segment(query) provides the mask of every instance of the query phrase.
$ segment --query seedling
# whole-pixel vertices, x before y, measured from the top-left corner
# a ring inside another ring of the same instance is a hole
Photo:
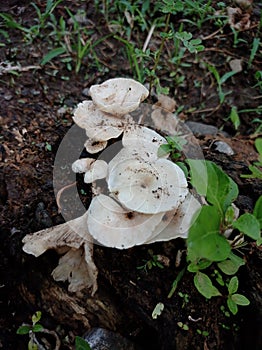
[[[236,293],[238,289],[239,282],[237,277],[235,276],[233,277],[232,277],[228,285],[228,290],[227,305],[232,314],[235,315],[238,311],[238,305],[246,306],[250,304],[250,302],[244,295]]]
[[[227,72],[221,77],[218,71],[215,66],[209,65],[207,65],[208,70],[212,73],[218,85],[218,92],[220,105],[222,105],[224,103],[225,99],[225,97],[231,93],[231,91],[228,91],[226,94],[223,90],[222,85],[231,77],[237,73],[236,71]]]
[[[199,329],[196,330],[196,331],[198,334],[203,336],[206,337],[209,335],[209,332],[204,330],[203,331]]]
[[[262,138],[257,138],[255,141],[255,146],[259,154],[259,158],[258,162],[254,162],[253,164],[249,166],[249,171],[250,169],[251,174],[245,174],[239,175],[243,178],[253,178],[262,179],[262,172],[260,168],[262,167]]]
[[[144,264],[145,265],[138,266],[137,269],[140,270],[145,270],[143,271],[148,272],[148,270],[150,270],[155,267],[162,269],[165,267],[159,262],[159,258],[158,255],[154,255],[152,250],[150,248],[148,251],[150,258],[149,260],[143,260]]]
[[[41,318],[42,314],[41,311],[37,311],[32,317],[31,319],[32,321],[32,325],[26,324],[24,324],[17,329],[17,334],[22,335],[29,334],[28,350],[35,350],[39,349],[38,345],[39,345],[38,341],[37,341],[35,333],[41,332],[45,329],[44,328],[39,322]]]
[[[189,301],[189,295],[186,293],[178,292],[178,296],[183,299],[182,309]]]
[[[189,329],[189,326],[186,324],[182,322],[177,322],[177,325],[182,329],[186,331],[190,330]]]

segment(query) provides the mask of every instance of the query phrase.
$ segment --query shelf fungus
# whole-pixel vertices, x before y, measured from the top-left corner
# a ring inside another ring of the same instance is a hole
[[[56,281],[69,281],[69,291],[75,292],[87,287],[91,289],[92,296],[97,291],[97,270],[93,260],[93,242],[112,248],[125,249],[138,245],[169,240],[179,237],[186,238],[191,224],[192,219],[199,209],[201,205],[189,191],[186,177],[180,167],[168,159],[168,154],[160,158],[158,151],[160,146],[166,143],[166,139],[155,131],[147,127],[136,124],[130,115],[148,95],[147,88],[132,79],[118,78],[109,80],[100,85],[94,85],[89,89],[93,101],[85,101],[79,104],[74,113],[73,119],[77,125],[86,130],[88,139],[85,145],[88,152],[93,154],[107,148],[108,140],[117,138],[122,135],[122,141],[120,149],[109,159],[82,158],[75,161],[72,165],[72,171],[84,174],[84,181],[91,184],[96,189],[96,180],[105,179],[101,191],[93,191],[94,195],[85,214],[78,218],[57,226],[43,230],[27,236],[23,239],[24,251],[37,257],[49,249],[54,249],[63,254],[52,274]]]

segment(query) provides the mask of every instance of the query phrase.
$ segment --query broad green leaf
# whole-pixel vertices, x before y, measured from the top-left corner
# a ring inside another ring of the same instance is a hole
[[[197,272],[195,276],[194,277],[194,283],[196,287],[200,294],[201,294],[208,299],[209,299],[214,296],[220,296],[221,294],[218,289],[214,286],[213,286],[212,282],[209,277],[205,274],[201,272]]]
[[[32,331],[35,332],[42,332],[44,328],[41,324],[36,324],[32,327]]]
[[[254,208],[253,214],[259,222],[260,224],[260,229],[262,229],[262,196],[260,196],[257,201]]]
[[[33,324],[37,323],[41,318],[42,314],[41,311],[37,311],[32,317],[32,320]]]
[[[229,283],[228,287],[228,291],[230,295],[231,295],[237,291],[238,289],[239,282],[237,277],[235,276],[233,277],[232,277]]]
[[[20,335],[28,334],[30,332],[31,328],[31,326],[26,325],[22,325],[24,326],[20,326],[17,330],[16,333]]]
[[[171,148],[169,144],[162,144],[158,149],[158,151],[157,156],[160,157],[166,156],[167,154],[171,152],[172,149]]]
[[[206,196],[208,181],[206,163],[204,160],[187,159],[186,161],[189,165],[190,169],[191,185],[195,188],[198,193],[198,194]]]
[[[238,270],[240,266],[245,265],[245,264],[244,260],[239,257],[235,255],[231,252],[228,259],[220,262],[217,264],[221,271],[227,275],[234,275]]]
[[[240,125],[240,119],[238,114],[237,109],[234,105],[231,109],[231,111],[229,117],[234,126],[235,130],[237,130]]]
[[[191,272],[196,272],[200,270],[206,269],[208,267],[212,264],[212,262],[207,260],[201,260],[195,263],[195,262],[190,263],[187,268],[188,271]]]
[[[256,240],[260,237],[260,224],[258,220],[257,220],[255,216],[249,213],[246,213],[242,215],[234,222],[233,223],[233,227],[237,229],[241,232],[253,239]]]
[[[88,343],[82,338],[78,336],[76,336],[75,341],[75,350],[92,350]]]
[[[238,309],[237,305],[231,298],[230,296],[227,300],[227,304],[229,309],[233,315],[236,315],[238,311]]]
[[[214,163],[210,161],[206,161],[207,170],[208,176],[207,199],[209,203],[215,205],[218,209],[222,215],[236,198],[237,198],[238,194],[238,188],[235,182],[219,167]]]
[[[66,49],[64,47],[61,47],[54,49],[49,52],[45,55],[40,63],[40,65],[44,65],[50,61],[54,58],[66,52]]]
[[[216,208],[212,206],[203,206],[200,211],[196,219],[190,228],[188,237],[187,241],[188,253],[188,258],[192,263],[200,259],[206,259],[210,261],[221,261],[227,259],[230,253],[231,248],[226,238],[219,233],[221,219]]]
[[[237,304],[242,306],[246,306],[250,304],[250,302],[244,295],[238,294],[236,293],[231,296],[231,299]]]

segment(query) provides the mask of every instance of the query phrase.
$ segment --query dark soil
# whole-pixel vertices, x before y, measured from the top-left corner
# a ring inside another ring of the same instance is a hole
[[[100,71],[88,56],[83,61],[80,73],[76,74],[57,59],[43,67],[39,66],[39,62],[49,49],[47,39],[38,38],[30,44],[24,43],[21,31],[9,29],[10,41],[2,37],[5,46],[1,47],[0,56],[1,67],[14,66],[26,67],[37,66],[13,73],[0,70],[0,202],[1,238],[0,253],[1,283],[0,349],[27,349],[27,336],[16,335],[16,330],[23,322],[29,323],[34,312],[41,310],[43,314],[41,322],[46,328],[56,331],[62,343],[61,349],[73,349],[74,337],[88,330],[86,325],[63,316],[63,312],[54,314],[49,306],[44,303],[39,291],[51,280],[50,274],[59,259],[56,253],[48,252],[36,259],[22,252],[22,238],[27,234],[64,222],[58,210],[53,190],[52,173],[56,152],[62,139],[72,125],[72,109],[86,97],[85,89],[94,83],[99,83],[109,78],[119,76],[132,77],[132,72],[127,61],[123,45],[111,37],[105,40],[95,50],[100,63]],[[120,318],[113,329],[146,349],[170,350],[175,349],[257,350],[262,348],[261,325],[261,250],[250,241],[241,251],[246,263],[238,275],[240,282],[239,292],[248,297],[252,304],[248,307],[240,307],[237,315],[228,317],[221,310],[221,305],[227,305],[223,297],[207,300],[198,293],[193,284],[192,274],[187,271],[179,284],[178,291],[189,296],[187,304],[176,292],[172,298],[166,298],[177,275],[185,265],[184,254],[179,265],[176,264],[177,251],[186,247],[182,239],[138,247],[122,251],[96,246],[94,254],[95,262],[99,270],[99,292],[108,294],[113,302],[118,305]],[[236,203],[242,212],[247,211],[252,212],[256,200],[262,193],[261,181],[240,178],[241,174],[249,172],[247,167],[259,157],[254,148],[254,134],[260,124],[251,122],[260,116],[255,112],[240,113],[241,124],[237,132],[227,118],[233,105],[239,109],[257,109],[261,101],[261,93],[254,75],[261,67],[261,55],[256,57],[248,70],[251,43],[257,34],[261,4],[254,2],[250,28],[239,33],[240,43],[233,48],[233,33],[227,24],[223,32],[206,38],[217,30],[207,21],[200,30],[189,26],[187,30],[203,38],[206,49],[197,56],[189,55],[183,59],[190,64],[190,68],[181,66],[179,74],[185,76],[184,84],[178,86],[168,73],[175,67],[163,64],[160,76],[162,85],[170,88],[169,96],[174,98],[178,106],[185,106],[179,116],[182,120],[201,122],[215,126],[227,134],[196,135],[206,158],[215,162],[235,180],[239,187],[240,194]],[[69,6],[75,14],[78,8],[84,9],[93,22],[92,34],[96,39],[110,33],[105,20],[91,1],[64,2],[56,8],[55,15],[68,17],[63,6]],[[242,72],[238,73],[223,86],[226,92],[231,91],[223,105],[219,107],[216,81],[203,66],[203,62],[215,65],[221,75],[230,70],[227,63],[234,58],[242,59]],[[0,12],[7,12],[25,24],[33,23],[35,14],[29,1],[10,0],[0,4]],[[149,259],[148,249],[169,259],[169,265],[162,269],[156,267],[146,271],[136,269]],[[227,141],[236,154],[230,156],[217,152],[213,146],[215,140]],[[163,313],[157,320],[153,320],[151,314],[158,301],[166,305]],[[84,187],[89,196],[81,196],[86,205],[91,200],[89,187]],[[160,38],[156,36],[151,40],[152,50],[158,46]],[[179,328],[176,322],[183,322],[189,326],[188,332]],[[94,327],[105,326],[97,321],[89,325]],[[62,283],[58,285],[66,294],[67,286]],[[210,332],[206,338],[198,330]],[[142,33],[139,39],[142,43],[146,34]],[[189,321],[189,316],[200,321]],[[138,39],[135,32],[133,40]]]

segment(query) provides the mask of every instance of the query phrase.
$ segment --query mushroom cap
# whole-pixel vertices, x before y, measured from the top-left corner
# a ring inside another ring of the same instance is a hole
[[[97,153],[105,149],[107,145],[107,141],[99,141],[89,138],[85,143],[84,145],[88,153],[93,154]]]
[[[149,239],[154,229],[161,220],[164,213],[161,213],[154,215],[143,214],[129,211],[120,206],[115,200],[108,196],[101,194],[93,198],[87,212],[87,221],[88,229],[93,238],[105,246],[121,249],[126,249],[136,245],[142,244]]]
[[[84,173],[90,170],[92,163],[96,162],[94,158],[82,158],[77,160],[72,164],[72,171],[76,173]]]
[[[94,85],[90,87],[90,94],[92,99],[95,104],[100,110],[110,114],[118,116],[122,116],[133,111],[138,108],[139,104],[148,96],[149,92],[142,84],[132,79],[124,78],[113,78],[115,79],[110,79],[99,85]]]
[[[109,190],[120,203],[130,210],[148,214],[154,214],[169,211],[178,208],[179,204],[183,202],[188,192],[186,179],[184,174],[180,167],[166,159],[160,159],[150,162],[135,158],[133,159],[128,159],[116,165],[110,172],[107,179]]]
[[[92,163],[90,169],[85,173],[84,180],[85,183],[91,183],[97,180],[105,178],[107,175],[108,168],[108,164],[105,161],[101,160],[96,160],[96,161]]]
[[[96,107],[92,101],[84,101],[78,105],[74,113],[73,119],[78,126],[86,130],[87,136],[95,140],[100,141],[104,141],[108,140],[112,138],[116,138],[121,135],[127,122],[130,122],[130,116],[125,116],[124,118],[120,119],[113,116],[100,110]]]
[[[131,125],[125,129],[123,136],[122,141],[124,147],[128,147],[136,149],[140,152],[140,150],[146,150],[150,154],[152,158],[157,159],[158,149],[163,144],[167,144],[166,139],[156,132],[146,127],[139,125]],[[168,157],[168,154],[165,156]]]
[[[191,226],[196,218],[195,214],[201,207],[201,205],[197,199],[189,192],[185,199],[178,208],[168,212],[164,215],[161,221],[157,226],[154,231],[153,236],[145,243],[150,244],[159,241],[166,241],[180,237],[183,238],[187,238],[189,230]]]

